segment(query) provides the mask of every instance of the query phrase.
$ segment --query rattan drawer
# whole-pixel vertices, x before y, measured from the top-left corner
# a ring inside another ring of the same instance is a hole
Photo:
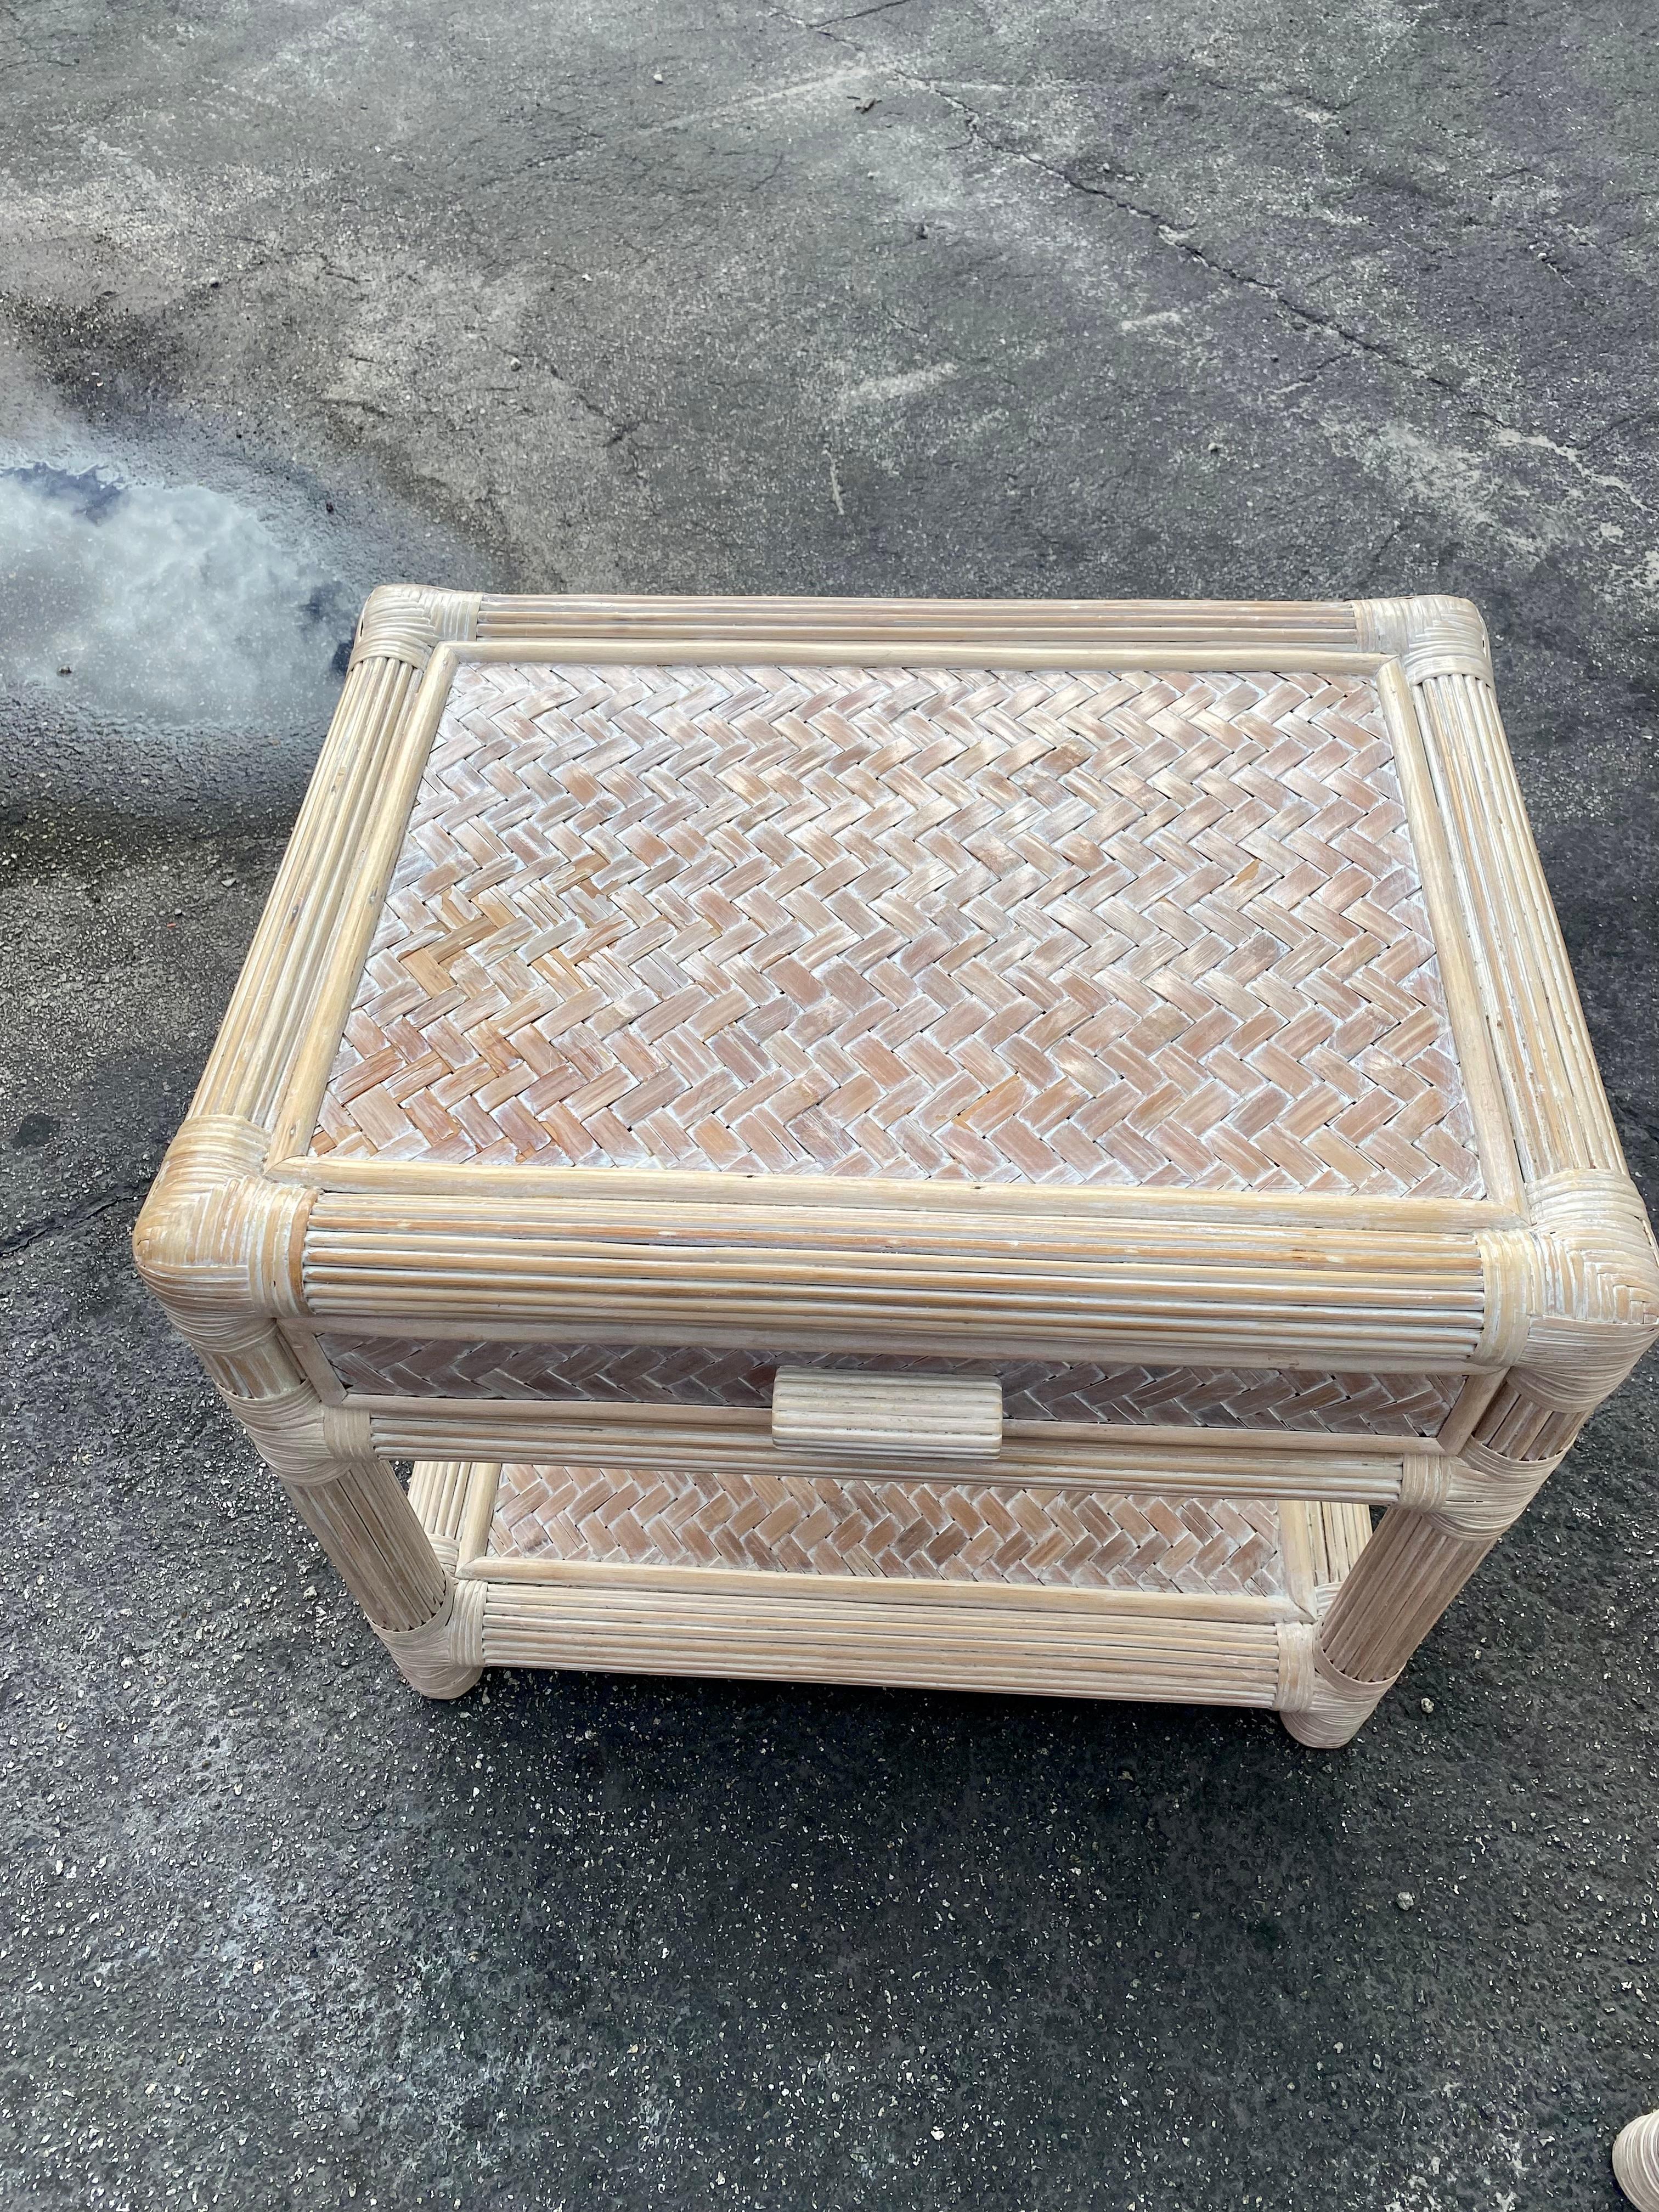
[[[1433,1438],[1491,1388],[1490,1380],[1455,1374],[1380,1375],[1130,1366],[1055,1360],[967,1358],[876,1351],[825,1352],[798,1347],[566,1343],[530,1340],[391,1337],[337,1329],[294,1334],[295,1346],[325,1396],[367,1405],[392,1399],[566,1402],[752,1410],[769,1407],[777,1369],[804,1366],[874,1377],[945,1374],[988,1379],[1000,1385],[1007,1420]]]

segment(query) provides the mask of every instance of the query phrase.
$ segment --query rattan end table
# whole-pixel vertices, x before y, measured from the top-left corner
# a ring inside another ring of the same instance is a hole
[[[458,1696],[487,1664],[611,1668],[1188,1700],[1274,1708],[1304,1743],[1343,1743],[1659,1328],[1659,1268],[1616,1139],[1507,753],[1479,616],[1447,598],[1324,604],[997,604],[489,597],[391,586],[370,599],[316,776],[206,1073],[137,1226],[139,1265],[414,1686]]]

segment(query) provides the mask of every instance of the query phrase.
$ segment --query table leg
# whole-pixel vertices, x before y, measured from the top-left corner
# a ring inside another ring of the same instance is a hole
[[[307,1468],[303,1474],[276,1469],[295,1510],[341,1575],[408,1682],[428,1697],[453,1699],[471,1689],[481,1674],[481,1655],[474,1658],[477,1625],[473,1616],[472,1586],[460,1591],[432,1547],[398,1479],[382,1459],[370,1455]]]
[[[1450,1534],[1433,1515],[1396,1505],[1390,1507],[1335,1597],[1319,1634],[1314,1658],[1315,1694],[1312,1706],[1280,1716],[1296,1740],[1317,1747],[1336,1747],[1350,1741],[1397,1677],[1417,1645],[1486,1555],[1497,1538],[1492,1534],[1467,1536]]]

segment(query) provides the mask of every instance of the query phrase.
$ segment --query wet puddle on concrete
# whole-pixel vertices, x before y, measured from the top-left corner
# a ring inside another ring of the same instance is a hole
[[[226,492],[204,484],[132,481],[107,465],[70,466],[21,459],[0,468],[0,666],[9,690],[40,690],[73,714],[182,730],[204,727],[278,733],[312,726],[320,734],[337,696],[356,608],[352,593],[312,558],[282,540],[256,511]]]

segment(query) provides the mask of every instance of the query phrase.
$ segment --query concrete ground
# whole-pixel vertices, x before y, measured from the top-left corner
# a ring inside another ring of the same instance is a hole
[[[1260,1716],[626,1679],[504,1676],[453,1710],[407,1694],[130,1272],[128,1227],[206,1050],[316,745],[354,605],[383,575],[518,588],[1288,596],[1450,589],[1487,610],[1522,777],[1634,1166],[1656,1170],[1653,751],[1659,39],[1640,5],[1301,0],[703,4],[17,0],[0,17],[0,744],[3,744],[4,1565],[2,2203],[10,2207],[923,2208],[1607,2208],[1611,2133],[1659,2095],[1654,1370],[1620,1393],[1348,1753],[1307,1754]]]

